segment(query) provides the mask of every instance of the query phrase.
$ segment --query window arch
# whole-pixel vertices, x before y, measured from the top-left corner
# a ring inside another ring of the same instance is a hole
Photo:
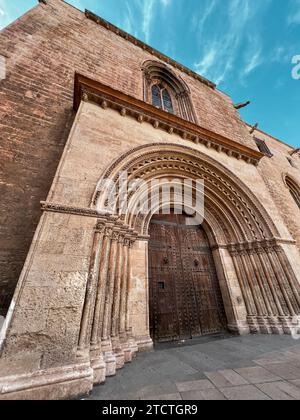
[[[286,182],[286,184],[289,190],[291,195],[299,208],[300,210],[300,190],[297,184],[291,178],[287,176],[285,180]]]
[[[167,112],[175,114],[182,118],[197,124],[196,116],[190,97],[189,87],[164,64],[156,61],[148,61],[143,65],[144,77],[144,100],[149,103]]]

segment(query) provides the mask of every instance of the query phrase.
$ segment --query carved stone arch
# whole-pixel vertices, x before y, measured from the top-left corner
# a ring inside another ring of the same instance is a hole
[[[288,174],[285,174],[283,177],[284,182],[286,187],[289,191],[292,197],[299,208],[300,210],[300,188],[299,184],[294,178],[294,177]]]
[[[258,239],[262,240],[279,236],[278,231],[270,217],[254,195],[247,186],[242,183],[234,174],[218,162],[204,154],[192,148],[176,144],[164,143],[141,146],[128,152],[108,168],[99,182],[103,179],[109,178],[117,185],[119,180],[120,172],[127,171],[129,179],[139,178],[144,179],[153,178],[153,175],[159,176],[159,174],[184,174],[188,177],[202,179],[207,183],[209,190],[231,209],[231,212],[240,220],[242,225],[247,227],[246,239],[249,241]],[[104,200],[103,196],[97,188],[93,198],[93,206],[99,209],[103,210]]]
[[[180,76],[176,75],[167,65],[158,61],[147,60],[143,65],[142,68],[144,75],[144,98],[145,102],[152,103],[152,93],[151,91],[154,84],[161,84],[167,90],[171,97],[174,109],[174,113],[182,118],[197,124],[196,114],[190,97],[190,89]]]
[[[218,216],[221,224],[222,222],[222,238],[226,238],[226,243],[230,243],[243,242],[251,239],[251,231],[246,229],[243,228],[243,219],[238,217],[230,211],[225,202],[215,195],[214,191],[209,191],[209,187],[206,187],[205,204],[205,218],[207,218],[207,213],[214,216],[217,220]],[[148,223],[149,215],[145,218],[140,212],[136,213],[136,205],[139,203],[145,203],[148,199],[149,188],[148,184],[145,184],[145,189],[134,196],[129,196],[128,216],[125,220],[134,230],[146,235],[148,234]],[[183,179],[184,174],[176,174],[176,179]],[[169,181],[172,180],[171,175],[175,175],[168,172],[166,175]],[[150,208],[151,203],[147,204]],[[162,188],[164,184],[160,183]],[[152,216],[151,212],[148,213]],[[152,196],[151,198],[157,198]]]
[[[295,247],[294,242],[282,238],[266,210],[249,188],[235,175],[223,165],[200,151],[184,145],[169,143],[154,143],[131,149],[109,166],[100,179],[92,199],[92,212],[105,215],[99,222],[101,229],[96,228],[94,248],[99,254],[97,261],[100,265],[99,285],[96,306],[91,297],[86,300],[83,319],[85,323],[80,342],[93,344],[96,339],[104,345],[105,372],[115,373],[116,366],[131,358],[137,348],[149,348],[152,344],[149,327],[148,269],[149,265],[149,227],[152,216],[160,207],[167,204],[168,199],[153,206],[149,198],[149,182],[157,178],[164,183],[175,179],[179,184],[184,178],[205,180],[206,189],[202,193],[205,197],[203,228],[208,237],[224,301],[229,330],[243,334],[248,332],[261,333],[291,334],[294,330],[293,318],[300,315],[300,285],[296,263],[288,258],[287,247]],[[112,193],[103,187],[103,183],[108,178],[116,188],[114,192],[116,200],[111,212],[107,214],[105,203]],[[122,178],[125,172],[127,183],[140,178],[143,182],[138,188],[129,189],[127,200],[122,200]],[[92,358],[92,367],[98,376],[104,372],[99,367],[98,353]],[[146,203],[151,203],[145,212],[140,211],[139,202]],[[189,187],[193,194],[201,190],[198,183]],[[169,201],[174,207],[179,204],[176,197],[171,195]],[[98,329],[104,319],[106,328],[104,332]],[[122,299],[119,314],[114,310]],[[89,321],[94,330],[89,334]],[[119,322],[119,343],[116,329]],[[114,361],[111,353],[111,348],[115,354]],[[101,231],[105,224],[105,234]],[[110,314],[110,301],[113,309]],[[202,209],[197,212],[203,216]],[[138,306],[130,303],[139,302]]]

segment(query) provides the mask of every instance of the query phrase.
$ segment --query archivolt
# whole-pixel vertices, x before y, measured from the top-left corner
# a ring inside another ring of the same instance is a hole
[[[176,144],[161,143],[142,146],[132,150],[123,156],[107,169],[101,180],[108,178],[118,185],[120,173],[127,171],[129,182],[135,179],[141,179],[147,183],[155,178],[180,179],[203,179],[205,183],[205,217],[218,222],[218,232],[222,231],[219,237],[218,241],[230,243],[264,240],[278,236],[278,232],[270,217],[251,191],[235,175],[222,165],[211,158],[194,149]],[[147,234],[150,211],[148,215],[134,214],[133,210],[136,205],[137,201],[147,200],[147,191],[146,187],[128,193],[127,209],[121,217],[122,221],[127,224],[141,235]],[[101,189],[97,188],[93,200],[93,205],[98,209],[103,209],[107,197]]]

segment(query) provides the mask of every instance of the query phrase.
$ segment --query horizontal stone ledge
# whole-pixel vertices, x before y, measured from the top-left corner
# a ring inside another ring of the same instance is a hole
[[[288,245],[296,245],[296,241],[292,239],[287,239],[275,237],[273,238],[263,239],[259,239],[255,241],[243,242],[239,243],[221,244],[216,244],[211,248],[214,250],[218,249],[239,250],[248,250],[261,248],[268,247],[275,247],[275,246],[287,244]]]
[[[114,216],[107,212],[103,212],[95,210],[88,208],[84,208],[64,205],[55,203],[45,202],[41,202],[41,208],[43,212],[59,213],[61,214],[74,215],[80,217],[87,217],[91,218],[96,219],[97,223],[95,227],[96,231],[100,229],[100,231],[102,226],[118,231],[123,231],[124,236],[126,233],[131,239],[136,240],[137,238],[145,240],[150,238],[147,236],[141,235],[132,228],[124,223],[118,216]]]
[[[74,108],[77,112],[82,101],[90,102],[99,105],[105,110],[110,108],[121,114],[122,118],[127,116],[133,118],[137,123],[141,123],[145,122],[151,124],[154,128],[163,130],[172,135],[178,135],[183,139],[191,142],[195,144],[201,144],[210,149],[214,149],[219,152],[225,153],[230,157],[235,158],[239,160],[243,159],[246,163],[257,166],[264,155],[253,148],[240,143],[235,140],[213,132],[199,125],[175,115],[159,109],[151,104],[125,94],[99,82],[91,79],[76,72],[75,78],[74,99]]]
[[[107,219],[109,221],[115,221],[119,218],[113,216],[108,212],[103,212],[88,208],[84,208],[55,203],[41,201],[41,210],[45,212],[63,213],[81,216],[96,218],[98,219],[101,218]]]
[[[37,371],[32,373],[20,375],[16,375],[0,378],[0,400],[2,395],[29,390],[36,388],[72,381],[76,381],[82,379],[90,379],[92,384],[93,372],[89,363],[75,364],[59,368]]]

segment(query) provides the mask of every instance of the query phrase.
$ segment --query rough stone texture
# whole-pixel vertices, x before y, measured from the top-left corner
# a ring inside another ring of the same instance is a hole
[[[265,141],[273,155],[271,158],[267,157],[263,158],[259,166],[259,170],[263,177],[269,191],[276,205],[280,210],[280,212],[291,234],[296,241],[299,249],[300,249],[300,218],[294,216],[299,213],[299,208],[293,199],[284,181],[285,177],[288,176],[295,181],[300,189],[300,158],[299,153],[292,156],[290,154],[294,149],[283,143],[270,135],[258,130],[253,135],[258,138]],[[288,159],[292,160],[292,164],[290,163]]]
[[[72,208],[90,209],[97,184],[109,164],[123,156],[135,147],[156,144],[172,145],[174,151],[177,146],[192,147],[190,142],[155,128],[148,123],[140,124],[131,117],[123,117],[116,110],[106,109],[89,102],[82,102],[48,197],[49,202],[62,204],[70,210],[45,211],[42,217],[25,264],[14,300],[7,331],[2,335],[3,349],[0,367],[4,375],[34,374],[42,378],[40,371],[44,372],[45,384],[50,387],[51,369],[59,369],[57,374],[61,381],[66,367],[76,364],[79,354],[78,347],[79,337],[83,330],[82,321],[83,308],[87,301],[86,286],[89,277],[95,225],[98,218],[72,213]],[[137,240],[131,250],[130,297],[128,309],[125,315],[129,316],[136,348],[149,348],[151,341],[149,335],[148,262],[147,241]],[[194,153],[202,152],[231,171],[232,177],[236,174],[246,187],[255,192],[258,200],[264,203],[264,208],[271,217],[282,239],[288,240],[292,239],[278,209],[274,204],[261,175],[256,167],[200,144],[192,146]],[[243,334],[243,323],[247,325],[246,312],[237,275],[232,264],[232,257],[223,249],[220,258],[215,257],[224,291],[224,302],[228,314],[233,313],[232,318],[228,318],[229,322],[236,323],[236,331]],[[107,375],[115,374],[116,360],[110,339],[111,310],[109,306],[115,299],[115,293],[111,285],[113,281],[115,257],[110,257],[108,275],[104,295],[105,299],[103,325],[108,328],[102,338],[105,343],[105,362],[109,368]],[[281,377],[257,367],[240,373],[245,378],[249,372],[249,382],[254,384],[269,381],[280,381]],[[256,388],[245,385],[243,394],[258,398],[264,395]],[[78,383],[78,390],[89,390],[91,384],[85,375]],[[228,398],[236,398],[236,389],[225,387],[224,395]],[[84,361],[88,363],[89,342],[85,348]],[[29,394],[28,383],[21,393],[22,398]],[[184,391],[204,391],[193,384],[191,388]],[[198,398],[212,398],[212,394],[202,393]],[[73,386],[71,382],[69,396],[73,396]],[[113,235],[110,240],[116,242],[118,237]],[[119,362],[119,367],[124,366],[124,359]],[[196,373],[196,369],[190,368],[190,374]],[[171,368],[173,364],[171,359],[167,364]],[[183,369],[179,363],[175,369]],[[4,377],[4,391],[7,385]],[[225,294],[226,286],[230,295]]]
[[[4,323],[5,319],[3,316],[0,316],[0,332],[2,328],[2,327]]]
[[[40,214],[38,202],[45,198],[52,182],[45,209],[35,233],[7,318],[6,328],[1,331],[0,395],[27,398],[36,390],[41,398],[49,387],[52,396],[70,397],[77,393],[89,392],[94,382],[101,382],[132,359],[136,352],[153,346],[149,334],[148,263],[147,241],[127,214],[127,225],[110,218],[97,222],[99,214],[90,215],[98,181],[117,159],[121,170],[125,155],[129,161],[133,154],[142,160],[142,151],[131,151],[137,147],[159,148],[159,156],[169,159],[166,164],[156,163],[152,174],[158,172],[166,176],[182,173],[188,174],[189,164],[207,176],[210,189],[206,195],[215,194],[219,212],[211,228],[215,243],[214,257],[228,321],[228,330],[244,334],[250,331],[270,333],[291,333],[291,316],[299,311],[298,281],[300,277],[299,252],[292,240],[297,238],[298,220],[292,225],[292,214],[299,210],[284,183],[282,173],[287,171],[287,158],[292,149],[268,136],[267,141],[274,154],[272,158],[264,157],[258,167],[214,148],[206,147],[137,120],[110,108],[83,100],[75,117],[72,107],[74,72],[78,71],[136,98],[143,99],[143,77],[141,66],[145,60],[153,58],[149,53],[86,18],[84,14],[59,0],[49,0],[46,5],[42,4],[0,34],[1,49],[8,57],[8,77],[1,84],[1,126],[4,176],[2,209],[4,216],[1,234],[1,262],[5,275],[1,275],[2,313],[6,312],[8,302]],[[227,97],[188,75],[174,70],[188,85],[200,125],[255,149],[255,143]],[[251,384],[272,381],[280,382],[281,377],[259,367],[237,372],[250,383],[241,386],[245,396],[268,397]],[[192,376],[196,372],[202,355],[190,353],[193,368],[184,359],[173,368],[173,360],[168,360],[164,366],[170,371],[165,380],[172,378],[184,365]],[[275,276],[279,279],[284,311],[280,318],[270,291],[265,292],[268,281],[274,286]],[[238,378],[221,371],[214,380],[225,380],[223,395],[229,398],[236,398],[236,388],[227,385]],[[183,392],[199,392],[199,398],[208,399],[213,395],[193,386]],[[206,360],[206,370],[224,368],[221,355],[217,367],[214,360]],[[289,367],[277,365],[271,367],[294,380]],[[251,285],[255,312],[247,311]],[[299,180],[298,169],[292,167],[293,180]],[[162,394],[178,397],[177,389]],[[140,169],[130,162],[133,174]],[[268,266],[261,265],[260,256],[267,261]],[[242,258],[239,266],[233,257]],[[60,158],[60,165],[51,181]],[[91,366],[98,375],[95,379]],[[243,285],[250,279],[250,286]]]
[[[0,251],[0,313],[5,315],[41,214],[39,202],[46,199],[51,184],[63,150],[74,117],[73,106],[73,95],[74,75],[76,71],[102,82],[139,99],[143,99],[143,78],[141,67],[145,61],[153,58],[149,53],[127,41],[85,17],[83,13],[60,0],[48,0],[46,5],[41,2],[38,6],[7,28],[0,32],[0,54],[7,58],[7,78],[0,82],[0,124],[1,138],[0,147],[1,155],[0,176],[1,180],[0,191],[1,196]],[[232,106],[230,98],[218,91],[212,89],[184,73],[174,70],[188,84],[199,122],[202,126],[251,146],[251,139],[246,128]]]

